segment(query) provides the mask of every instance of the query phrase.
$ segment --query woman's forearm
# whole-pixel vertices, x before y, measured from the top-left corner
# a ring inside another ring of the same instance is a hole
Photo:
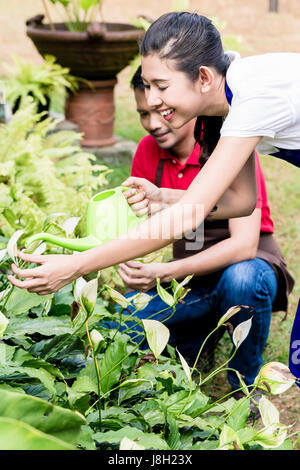
[[[223,138],[218,144],[214,152],[214,158],[210,158],[179,201],[166,209],[154,215],[124,235],[91,250],[75,255],[78,259],[81,274],[97,271],[109,266],[140,257],[157,250],[193,231],[198,227],[211,211],[216,203],[235,179],[236,195],[240,190],[240,196],[236,202],[236,206],[241,213],[236,214],[234,207],[232,210],[233,216],[249,215],[254,209],[256,204],[256,196],[255,173],[253,175],[253,162],[248,162],[255,139],[245,139],[245,145],[240,149],[240,139],[233,139],[238,157],[229,161],[223,155],[231,150],[232,138]],[[243,198],[243,188],[245,188],[245,193]]]
[[[162,204],[161,208],[162,210],[173,204],[178,202],[181,199],[185,192],[185,190],[181,190],[168,188],[160,188],[161,196],[161,200]]]

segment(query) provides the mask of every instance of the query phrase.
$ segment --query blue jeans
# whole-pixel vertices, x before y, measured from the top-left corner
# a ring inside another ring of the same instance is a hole
[[[262,355],[268,338],[272,309],[272,304],[277,294],[277,279],[273,268],[265,261],[259,258],[253,260],[245,261],[234,264],[223,270],[218,278],[212,283],[207,284],[205,277],[195,277],[193,281],[193,288],[184,298],[184,303],[177,303],[175,312],[171,318],[172,309],[159,298],[155,289],[148,291],[149,295],[155,296],[144,310],[135,313],[134,316],[143,319],[151,318],[162,322],[170,329],[170,344],[177,347],[180,352],[186,359],[191,361],[195,359],[203,341],[216,325],[219,319],[231,306],[238,305],[252,306],[254,310],[243,308],[228,320],[235,327],[252,316],[252,324],[249,334],[227,366],[239,371],[248,386],[252,384],[263,362]],[[129,332],[136,342],[140,342],[143,337],[136,332],[142,332],[143,328],[133,321],[125,325],[133,328]],[[239,381],[234,371],[228,371],[227,376],[229,382],[233,389],[239,388]],[[126,297],[130,297],[136,293],[130,292]],[[148,347],[145,341],[144,348]],[[116,326],[111,323],[109,326]],[[153,316],[156,312],[160,312]]]

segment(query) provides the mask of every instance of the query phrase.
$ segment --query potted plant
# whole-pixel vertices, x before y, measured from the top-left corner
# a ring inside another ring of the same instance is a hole
[[[97,21],[102,3],[102,0],[42,0],[45,14],[36,16],[27,21],[27,33],[42,56],[50,54],[56,57],[59,64],[68,68],[72,74],[89,80],[92,84],[92,88],[82,84],[76,96],[69,96],[66,103],[66,117],[77,124],[80,130],[85,134],[82,143],[87,146],[110,145],[115,142],[113,134],[114,112],[114,99],[113,94],[117,75],[134,57],[138,52],[138,40],[142,39],[145,31],[141,28],[136,28],[130,24],[112,23]],[[53,23],[49,7],[52,3],[63,16],[63,21],[59,23]],[[48,22],[43,22],[46,15]]]
[[[79,82],[83,79],[78,79],[69,73],[69,69],[56,63],[56,58],[47,54],[43,63],[38,65],[31,62],[23,62],[19,56],[15,55],[13,57],[14,65],[10,65],[6,63],[2,64],[7,71],[5,82],[6,98],[13,113],[17,111],[20,106],[23,99],[28,95],[32,96],[37,105],[37,109],[39,113],[46,111],[45,115],[40,118],[42,119],[46,117],[50,107],[50,104],[53,93],[64,93],[66,89],[75,94],[79,87]]]

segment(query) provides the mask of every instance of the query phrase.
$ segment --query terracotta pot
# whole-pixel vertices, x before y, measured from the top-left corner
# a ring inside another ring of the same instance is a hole
[[[114,87],[117,81],[115,80],[107,80],[91,81],[92,87],[82,86],[79,93],[67,96],[65,115],[68,120],[74,122],[84,134],[82,142],[82,146],[102,146],[113,145],[115,141],[113,130],[114,128],[114,100],[113,95],[114,91]]]
[[[70,32],[63,23],[55,23],[55,31],[51,31],[49,24],[43,24],[44,15],[39,15],[28,20],[26,32],[41,55],[51,54],[56,57],[59,64],[69,68],[71,74],[93,81],[94,91],[82,86],[76,96],[68,98],[66,106],[66,117],[79,125],[80,132],[85,132],[84,145],[109,145],[114,142],[113,132],[114,112],[114,102],[113,91],[117,74],[126,67],[139,51],[138,42],[144,35],[144,30],[133,27],[129,24],[109,23],[92,23],[86,32]],[[101,85],[100,81],[105,81]]]

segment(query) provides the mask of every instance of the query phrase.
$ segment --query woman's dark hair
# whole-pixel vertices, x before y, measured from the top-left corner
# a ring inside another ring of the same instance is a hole
[[[175,63],[175,68],[183,72],[193,81],[197,80],[200,66],[207,66],[214,67],[217,72],[224,76],[230,64],[229,57],[224,52],[219,32],[208,18],[194,13],[182,12],[171,12],[163,15],[153,22],[147,31],[140,46],[140,51],[142,56],[146,56],[151,53],[157,53],[161,59],[172,59]],[[219,139],[222,122],[222,117],[216,116],[198,116],[197,118],[194,132],[196,141],[203,147],[203,153],[200,160],[203,164],[213,151]]]
[[[145,90],[145,86],[141,76],[141,66],[139,66],[135,72],[130,82],[131,87],[135,90],[138,89],[142,90],[143,91]]]

